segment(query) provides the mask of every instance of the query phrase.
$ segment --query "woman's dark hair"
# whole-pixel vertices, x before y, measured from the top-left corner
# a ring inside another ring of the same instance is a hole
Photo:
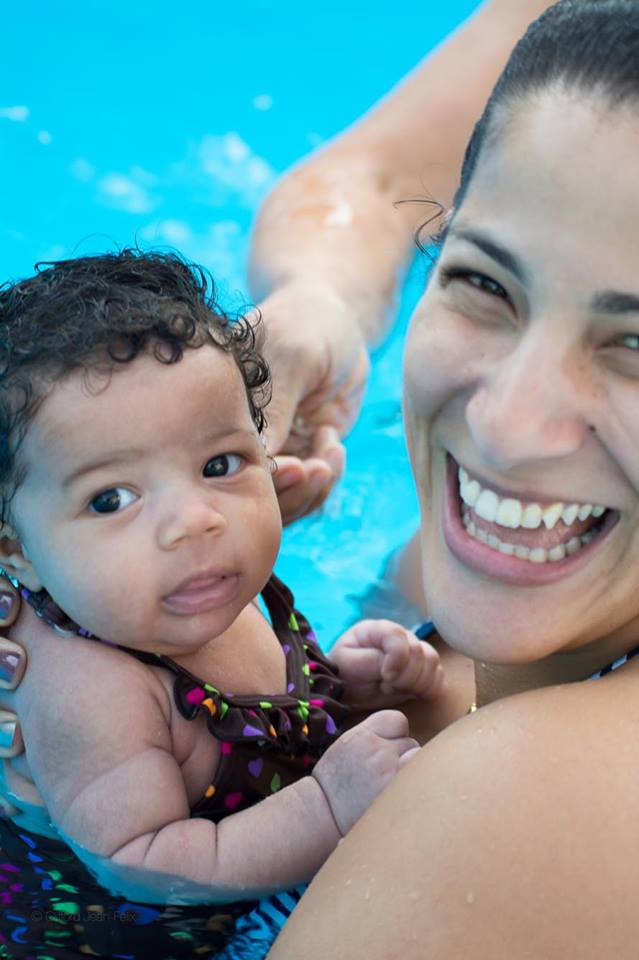
[[[159,362],[170,364],[180,361],[185,350],[212,344],[232,356],[244,381],[250,413],[259,433],[265,428],[264,410],[270,395],[269,369],[260,353],[261,337],[260,321],[226,314],[216,302],[214,282],[204,268],[188,263],[175,254],[126,249],[116,253],[37,264],[35,277],[0,287],[0,520],[5,521],[10,501],[23,478],[16,454],[28,426],[55,383],[66,374],[77,371],[110,373],[116,365],[132,362],[141,352],[149,349]]]
[[[462,169],[460,185],[454,204],[455,208],[459,207],[474,173],[480,153],[487,140],[500,133],[502,117],[512,118],[525,99],[553,88],[573,93],[594,96],[615,107],[639,99],[639,3],[635,0],[560,0],[531,25],[512,53],[468,144]]]

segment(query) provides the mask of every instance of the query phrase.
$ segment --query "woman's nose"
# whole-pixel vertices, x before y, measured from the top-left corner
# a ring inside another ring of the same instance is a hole
[[[528,343],[521,342],[515,350],[500,362],[492,365],[479,379],[466,408],[466,418],[472,436],[485,461],[496,469],[507,470],[523,463],[568,456],[579,450],[588,434],[588,398],[593,391],[584,390],[583,375],[567,353],[546,340]]]
[[[158,539],[161,549],[172,549],[188,539],[206,536],[217,536],[226,528],[227,522],[225,516],[211,501],[210,497],[199,494],[177,493],[169,509],[159,525]]]

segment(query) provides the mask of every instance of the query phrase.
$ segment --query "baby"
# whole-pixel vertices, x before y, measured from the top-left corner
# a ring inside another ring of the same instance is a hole
[[[50,629],[36,631],[29,648],[29,671],[16,697],[30,770],[64,842],[2,827],[3,857],[13,862],[27,850],[37,883],[14,893],[11,910],[30,910],[25,937],[33,936],[34,897],[61,885],[40,886],[40,877],[64,861],[64,894],[46,899],[44,926],[59,903],[105,904],[95,873],[129,901],[163,904],[179,898],[227,904],[293,886],[312,877],[339,841],[417,748],[402,713],[383,709],[354,725],[354,714],[438,695],[443,675],[436,650],[390,621],[361,621],[340,637],[328,660],[274,569],[282,526],[269,461],[261,438],[269,374],[248,320],[229,320],[215,304],[204,274],[173,255],[126,252],[61,262],[0,293],[0,487],[2,510],[0,562]],[[211,941],[233,910],[197,907],[156,912],[171,928],[170,947],[154,940],[152,956],[180,956],[175,930],[188,931],[190,951]],[[75,921],[76,948],[134,956],[130,939],[97,948],[77,911],[67,911]]]

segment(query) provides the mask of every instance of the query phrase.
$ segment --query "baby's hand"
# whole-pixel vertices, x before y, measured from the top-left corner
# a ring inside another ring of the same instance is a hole
[[[403,765],[416,754],[419,748],[417,741],[408,736],[409,727],[406,717],[398,711],[386,710],[372,714],[363,721],[343,734],[326,752],[313,770],[313,776],[319,783],[329,804],[340,834],[344,836]]]
[[[440,693],[445,677],[438,653],[432,646],[398,624],[387,620],[364,620],[351,627],[337,642],[329,653],[346,685],[345,701],[356,708],[367,709],[394,706],[412,698],[431,699]]]

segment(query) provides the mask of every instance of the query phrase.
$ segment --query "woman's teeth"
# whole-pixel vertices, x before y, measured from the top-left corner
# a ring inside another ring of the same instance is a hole
[[[558,502],[543,508],[538,504],[534,503],[525,504],[514,498],[501,498],[492,490],[481,487],[478,481],[470,479],[465,470],[460,467],[458,472],[460,495],[463,502],[474,510],[477,516],[489,522],[510,528],[537,529],[543,522],[547,530],[553,529],[560,518],[567,527],[577,520],[583,521],[592,515],[595,519],[601,517],[607,509],[603,506],[588,504],[566,504]]]
[[[556,562],[574,554],[593,539],[597,535],[598,529],[590,530],[578,537],[574,537],[564,544],[559,544],[548,550],[542,547],[532,548],[522,545],[503,542],[493,534],[488,534],[471,520],[469,514],[465,512],[463,520],[468,534],[483,543],[502,553],[535,563]]]
[[[557,502],[544,507],[534,503],[525,503],[513,498],[500,498],[493,490],[482,488],[477,480],[471,480],[466,471],[460,467],[458,473],[460,495],[463,503],[463,520],[468,534],[488,546],[502,553],[535,563],[556,562],[574,554],[593,539],[598,533],[599,524],[548,549],[540,546],[534,547],[507,542],[476,525],[470,514],[470,508],[478,518],[507,528],[533,530],[543,526],[551,531],[561,519],[567,528],[577,521],[583,522],[589,518],[600,519],[607,509],[600,505]]]

